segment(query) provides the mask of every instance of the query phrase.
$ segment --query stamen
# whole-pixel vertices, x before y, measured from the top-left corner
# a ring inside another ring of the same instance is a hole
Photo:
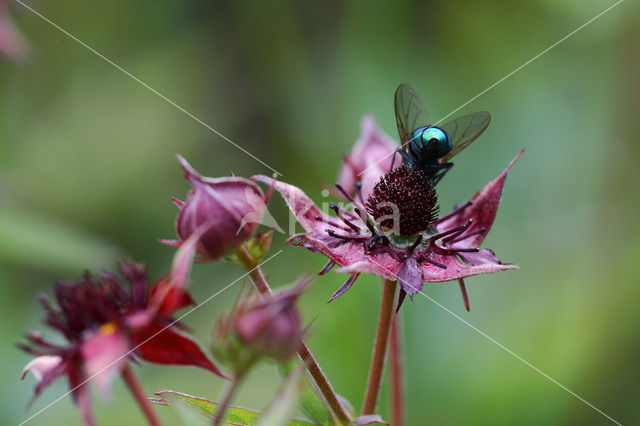
[[[429,242],[432,243],[444,237],[454,234],[458,233],[458,234],[465,230],[472,224],[472,220],[470,218],[469,221],[465,224],[436,235],[429,238]]]
[[[365,204],[365,201],[362,196],[362,182],[355,182],[354,185],[355,188],[356,186],[356,192],[358,196],[358,198],[363,205]]]
[[[452,252],[457,252],[455,253],[464,252],[475,253],[479,252],[479,249],[477,248],[446,248],[446,250],[448,250]]]
[[[349,201],[355,204],[355,202],[353,198],[348,194],[340,184],[335,184],[335,186]]]
[[[423,236],[421,233],[416,240],[408,250],[408,252],[409,254],[413,252],[416,248],[422,241],[423,240]]]
[[[320,216],[316,216],[315,220],[325,223],[345,231],[351,231],[351,229],[338,223],[334,223],[334,222],[328,219],[324,218]]]
[[[442,269],[447,269],[447,266],[439,262],[433,260],[425,256],[423,259],[427,262],[432,264]]]
[[[463,236],[458,237],[456,236],[451,236],[444,239],[443,240],[444,244],[450,241],[453,243],[459,242],[476,235],[486,232],[486,228],[479,228]]]
[[[360,228],[358,227],[350,221],[343,215],[339,206],[335,203],[331,203],[329,206],[343,222],[353,230],[359,233],[360,232]]]
[[[357,207],[354,207],[354,212],[360,217],[363,222],[367,227],[371,233],[373,235],[381,233],[376,231],[369,221],[368,215],[363,215],[362,211]]]
[[[350,236],[351,235],[346,235],[336,234],[335,231],[331,230],[332,229],[327,229],[326,232],[327,232],[329,236],[340,239],[349,241],[352,240],[363,240],[367,238],[368,237],[358,235],[354,235]]]
[[[44,339],[41,334],[35,333],[30,333],[25,336],[29,341],[30,341],[41,346],[52,349],[62,349],[62,347],[49,342],[45,340]]]
[[[458,215],[464,211],[467,208],[473,204],[471,201],[467,201],[467,202],[455,208],[449,213],[440,217],[437,221],[437,223],[439,223],[450,218]]]

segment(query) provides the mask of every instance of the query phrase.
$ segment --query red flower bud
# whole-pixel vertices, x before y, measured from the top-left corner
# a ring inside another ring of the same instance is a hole
[[[244,343],[262,354],[281,361],[291,358],[296,352],[302,341],[304,333],[301,316],[295,305],[299,292],[282,294],[271,300],[251,305],[237,316],[235,322],[235,329],[238,336]]]
[[[238,301],[229,314],[220,318],[213,331],[211,349],[217,359],[238,375],[246,373],[260,358],[266,356],[282,362],[292,357],[300,346],[304,335],[301,317],[294,303],[309,281],[304,279],[293,289],[274,297],[270,295],[268,300],[254,299]]]
[[[196,249],[202,260],[214,260],[231,252],[251,235],[262,218],[265,208],[264,196],[260,188],[254,183],[247,179],[236,177],[209,178],[200,176],[188,163],[183,157],[177,156],[185,172],[185,177],[193,186],[187,197],[186,202],[175,202],[181,208],[176,221],[176,230],[181,242],[166,242],[175,245],[179,245],[196,232],[200,235]]]

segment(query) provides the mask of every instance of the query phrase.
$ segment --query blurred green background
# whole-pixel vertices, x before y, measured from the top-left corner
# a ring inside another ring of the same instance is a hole
[[[371,111],[387,133],[396,137],[392,95],[401,81],[415,86],[436,121],[609,6],[610,1],[572,1],[343,2],[191,2],[35,0],[28,4],[282,173],[284,180],[299,186],[320,202],[320,181],[334,181],[341,160],[358,136],[360,116]],[[638,246],[640,91],[639,3],[627,0],[457,113],[489,110],[494,118],[485,135],[456,158],[456,166],[439,187],[443,211],[465,199],[500,172],[522,147],[526,153],[509,175],[494,229],[484,243],[506,261],[517,263],[521,270],[467,280],[472,312],[465,312],[457,284],[427,284],[424,292],[621,423],[640,423],[640,360]],[[21,383],[18,376],[30,357],[13,347],[25,331],[43,328],[36,292],[50,293],[53,280],[75,278],[84,269],[112,268],[123,255],[148,263],[152,277],[167,271],[174,251],[155,240],[173,236],[176,210],[169,197],[185,198],[188,186],[173,155],[180,152],[205,176],[269,174],[269,170],[16,3],[11,13],[32,47],[31,60],[21,66],[3,59],[0,66],[0,330],[2,341],[0,424],[17,424],[67,391],[62,379],[46,390],[29,411],[25,407],[35,383],[31,376]],[[609,420],[425,298],[418,296],[402,310],[406,356],[409,424],[610,424]],[[317,319],[309,344],[337,389],[357,407],[361,405],[377,318],[381,286],[375,277],[362,277],[352,290],[332,304],[325,303],[346,276],[331,274],[317,279],[302,301],[306,319]],[[223,381],[201,371],[144,364],[139,370],[148,394],[166,388],[216,398]],[[293,246],[264,267],[274,287],[288,283],[303,273],[318,271],[325,259]],[[111,402],[95,398],[98,424],[143,424],[143,419],[120,381],[116,381]],[[223,262],[195,266],[192,290],[200,301],[243,274],[236,266]],[[261,409],[271,399],[277,379],[272,365],[263,364],[242,387],[236,403]],[[205,346],[215,317],[235,299],[239,284],[195,311],[185,320]],[[78,414],[67,396],[29,423],[51,425],[79,424]],[[287,213],[278,195],[272,201],[274,215],[282,221]],[[168,425],[179,422],[169,408],[158,408]],[[379,412],[388,417],[388,395],[383,391]],[[285,247],[281,235],[273,247]]]

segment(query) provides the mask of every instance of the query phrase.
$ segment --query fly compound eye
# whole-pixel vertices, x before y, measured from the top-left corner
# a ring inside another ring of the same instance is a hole
[[[449,138],[445,132],[441,129],[437,127],[429,127],[423,131],[421,137],[422,141],[425,145],[429,144],[435,147],[435,151],[438,158],[439,158],[445,155],[450,151],[452,147],[451,142]]]

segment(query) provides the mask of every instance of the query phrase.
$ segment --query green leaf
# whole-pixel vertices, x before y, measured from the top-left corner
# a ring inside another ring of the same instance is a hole
[[[186,406],[196,410],[201,414],[209,418],[213,418],[219,406],[217,402],[208,399],[170,390],[164,390],[154,394],[160,398],[149,398],[150,402],[156,404],[177,407]],[[255,425],[263,413],[259,411],[239,406],[228,406],[222,423],[237,425]],[[290,420],[286,425],[293,426],[307,426],[311,424],[307,422],[299,420]]]
[[[319,391],[316,391],[316,388],[305,375],[305,379],[299,398],[299,407],[304,415],[315,423],[321,425],[329,426],[334,424],[331,413],[326,406],[324,401],[319,395]],[[286,363],[278,363],[277,367],[281,377],[286,377],[293,372],[298,364],[295,359]]]

